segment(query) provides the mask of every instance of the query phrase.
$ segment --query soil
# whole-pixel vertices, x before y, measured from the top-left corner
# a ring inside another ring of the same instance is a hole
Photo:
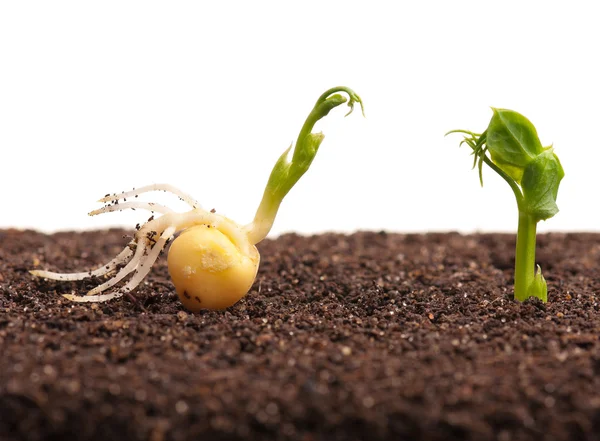
[[[163,255],[136,295],[139,305],[126,298],[100,304],[73,304],[59,294],[86,291],[99,281],[55,282],[34,279],[27,271],[32,268],[83,271],[109,260],[121,250],[131,232],[117,230],[46,235],[30,231],[4,230],[0,232],[0,439],[5,440],[332,440],[600,440],[600,247],[600,234],[546,234],[538,237],[537,261],[541,264],[550,289],[547,305],[535,299],[520,303],[511,299],[515,236],[492,234],[476,235],[442,234],[412,235],[362,232],[347,236],[332,234],[304,237],[292,234],[260,243],[262,263],[253,289],[242,301],[225,311],[187,313],[176,298]]]

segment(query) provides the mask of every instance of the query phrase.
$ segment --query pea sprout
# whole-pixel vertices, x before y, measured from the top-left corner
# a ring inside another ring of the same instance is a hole
[[[447,133],[461,133],[465,135],[460,144],[467,144],[473,151],[474,158],[473,167],[478,167],[480,181],[483,186],[482,168],[484,163],[502,177],[509,185],[515,196],[519,212],[515,264],[514,296],[518,301],[523,301],[530,297],[536,297],[547,302],[547,284],[538,265],[535,272],[536,229],[538,221],[550,219],[559,211],[556,201],[560,182],[564,176],[563,168],[552,146],[543,147],[533,124],[521,114],[510,110],[492,108],[493,115],[488,127],[483,133],[479,134],[464,130],[454,130]]]
[[[348,116],[353,111],[355,103],[359,103],[364,114],[363,103],[359,96],[348,87],[333,87],[320,96],[301,129],[295,144],[286,149],[276,163],[270,175],[260,204],[253,220],[250,224],[243,226],[215,212],[204,210],[194,198],[168,184],[155,184],[120,193],[108,194],[99,200],[105,206],[89,213],[90,216],[127,209],[143,209],[153,213],[147,222],[137,226],[135,236],[116,257],[100,267],[86,272],[62,273],[38,270],[29,271],[33,276],[62,281],[75,281],[93,277],[104,277],[108,279],[92,289],[84,296],[63,293],[64,298],[77,302],[102,302],[128,295],[142,282],[163,250],[178,232],[182,232],[172,243],[167,257],[168,270],[179,297],[186,308],[194,312],[204,309],[222,309],[233,305],[249,291],[256,277],[260,259],[256,244],[263,240],[270,232],[282,200],[310,166],[324,138],[322,133],[312,133],[314,125],[333,109],[345,103],[349,106]],[[176,212],[164,205],[138,200],[138,196],[153,191],[162,191],[172,194],[189,205],[190,210],[186,212]]]

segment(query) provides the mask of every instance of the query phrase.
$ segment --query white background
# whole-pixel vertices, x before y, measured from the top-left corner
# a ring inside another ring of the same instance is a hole
[[[327,135],[311,168],[284,200],[272,233],[372,230],[407,231],[516,231],[517,208],[510,188],[489,170],[484,170],[484,189],[480,188],[468,147],[458,148],[459,135],[443,138],[449,129],[485,130],[491,116],[490,106],[516,109],[534,122],[544,145],[553,144],[566,172],[559,194],[560,214],[539,226],[539,230],[599,230],[598,171],[600,155],[600,16],[594,2],[502,1],[334,2],[330,1],[274,2],[252,1],[134,2],[124,0],[95,2],[0,2],[0,227],[34,228],[45,231],[102,228],[115,225],[131,226],[147,217],[140,212],[86,216],[103,194],[165,181],[192,194],[207,208],[214,208],[242,224],[251,221],[273,163],[295,137],[318,95],[332,86],[345,85],[355,89],[365,102],[366,120],[357,112],[344,119],[345,108],[332,113],[318,128]]]

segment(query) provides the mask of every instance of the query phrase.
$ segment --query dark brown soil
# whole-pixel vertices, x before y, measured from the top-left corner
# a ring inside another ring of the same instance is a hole
[[[304,237],[289,235],[260,244],[262,263],[255,285],[245,299],[226,311],[189,314],[179,304],[162,258],[137,294],[147,313],[125,298],[105,304],[72,304],[58,294],[89,289],[95,282],[62,283],[34,280],[27,271],[33,267],[57,270],[86,270],[114,257],[126,241],[123,231],[46,235],[28,231],[0,230],[0,439],[15,440],[328,440],[600,440],[600,308],[597,295],[600,285],[600,234],[553,234],[539,236],[537,261],[542,265],[549,287],[549,304],[533,300],[521,304],[511,299],[514,236],[441,234],[417,235],[366,233]]]

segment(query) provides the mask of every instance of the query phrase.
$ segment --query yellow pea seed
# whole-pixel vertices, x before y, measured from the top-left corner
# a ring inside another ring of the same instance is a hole
[[[172,244],[168,256],[168,269],[180,300],[189,311],[196,312],[202,309],[224,309],[234,304],[244,296],[250,289],[256,276],[260,259],[259,254],[255,246],[249,246],[249,256],[240,250],[229,237],[215,227],[207,225],[199,225],[190,228],[183,232]]]

